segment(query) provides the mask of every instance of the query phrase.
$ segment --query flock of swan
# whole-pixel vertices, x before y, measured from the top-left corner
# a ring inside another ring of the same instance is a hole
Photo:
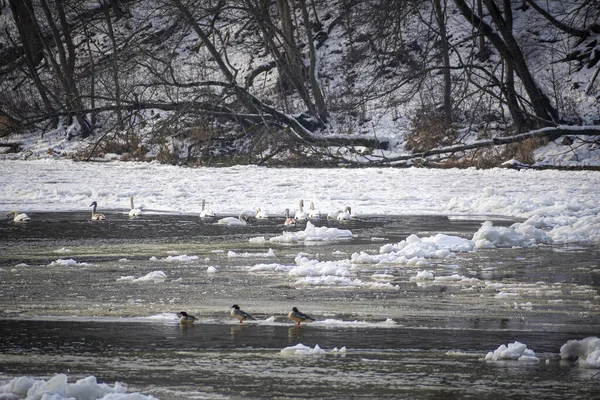
[[[285,225],[294,225],[299,221],[327,219],[344,221],[354,218],[352,211],[350,206],[346,206],[343,210],[338,210],[328,213],[323,213],[315,208],[314,202],[310,201],[310,207],[307,213],[304,209],[304,202],[301,198],[299,201],[299,206],[293,217],[291,217],[289,208],[285,210]],[[218,220],[216,224],[235,226],[246,226],[250,217],[261,219],[271,218],[271,214],[264,210],[257,208],[255,214],[250,216],[248,212],[243,212],[237,217],[225,217]],[[25,222],[31,219],[27,214],[16,211],[11,211],[7,214],[7,218],[13,218],[13,222]],[[91,220],[98,221],[106,220],[106,216],[102,213],[97,212],[98,203],[94,200],[90,205],[92,208]],[[200,218],[205,219],[212,219],[216,218],[216,214],[212,211],[206,208],[206,204],[205,199],[202,199],[202,209],[200,213]],[[128,215],[133,218],[142,215],[142,210],[134,207],[134,197],[130,195],[130,210]]]
[[[301,322],[311,321],[315,321],[315,319],[299,311],[297,307],[293,307],[292,311],[287,315],[289,319],[295,322],[299,327]],[[237,319],[241,323],[246,320],[256,320],[253,316],[246,312],[240,309],[240,307],[236,304],[231,307],[231,316]],[[189,324],[194,323],[197,319],[195,316],[191,315],[184,311],[182,311],[176,314],[179,316],[179,322],[182,324]]]

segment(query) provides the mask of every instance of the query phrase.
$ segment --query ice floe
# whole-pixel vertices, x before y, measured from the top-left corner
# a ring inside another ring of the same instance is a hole
[[[15,378],[6,384],[0,387],[0,399],[14,400],[18,399],[37,400],[151,400],[158,400],[152,396],[148,396],[138,393],[127,393],[127,387],[119,382],[115,382],[113,386],[105,383],[98,383],[95,376],[90,376],[78,380],[74,383],[68,383],[68,377],[64,374],[58,374],[47,380],[37,379],[25,376]]]
[[[585,368],[600,369],[600,338],[596,337],[589,337],[579,340],[570,340],[560,347],[560,355],[562,359],[571,360],[576,360],[581,367]]]
[[[515,360],[519,361],[534,362],[539,362],[539,358],[535,356],[535,352],[532,350],[527,348],[525,344],[516,341],[507,345],[500,345],[495,351],[486,353],[485,360],[490,361]]]

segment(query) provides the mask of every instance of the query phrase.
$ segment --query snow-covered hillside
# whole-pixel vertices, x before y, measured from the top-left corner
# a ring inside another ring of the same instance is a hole
[[[480,11],[474,5],[470,11],[483,17],[477,28],[466,17],[462,1],[397,2],[393,1],[339,1],[309,3],[278,0],[265,9],[251,1],[114,0],[104,8],[95,2],[75,1],[63,11],[70,28],[47,16],[61,17],[58,1],[46,12],[37,1],[31,1],[43,43],[29,46],[38,51],[30,61],[16,44],[28,37],[15,22],[16,6],[5,6],[0,16],[2,61],[0,68],[0,129],[2,158],[42,158],[51,157],[136,159],[200,165],[242,163],[309,165],[416,163],[409,155],[443,147],[450,151],[416,160],[417,164],[495,166],[512,159],[527,164],[562,166],[600,166],[600,77],[600,11],[585,1],[540,2],[512,0],[510,14],[499,1],[484,0]],[[467,151],[453,147],[513,135],[544,126],[563,126],[565,133],[493,147],[481,147]],[[535,90],[548,100],[546,110],[536,106],[535,93],[524,83],[529,73]],[[524,72],[506,60],[522,52],[526,65]],[[591,128],[592,132],[582,136],[581,126]],[[318,93],[322,94],[324,104],[319,108]],[[502,30],[503,23],[513,26],[507,32]]]

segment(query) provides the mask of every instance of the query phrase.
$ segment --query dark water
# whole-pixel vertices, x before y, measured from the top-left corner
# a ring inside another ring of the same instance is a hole
[[[105,222],[94,224],[86,213],[35,214],[29,224],[0,223],[0,382],[25,374],[46,379],[59,372],[67,373],[71,380],[94,374],[102,382],[123,381],[133,389],[164,399],[216,398],[391,398],[424,399],[597,398],[600,382],[596,370],[586,370],[571,362],[559,361],[558,350],[568,340],[598,335],[600,325],[598,291],[600,285],[598,269],[599,249],[593,246],[545,246],[529,249],[496,249],[459,254],[455,259],[431,260],[427,266],[385,265],[354,265],[353,276],[367,283],[374,273],[388,274],[395,289],[373,286],[309,286],[297,284],[296,279],[273,271],[251,273],[248,268],[261,263],[293,265],[298,252],[322,261],[347,259],[357,251],[377,252],[381,244],[398,242],[413,233],[423,237],[443,233],[470,238],[483,221],[435,216],[371,217],[348,222],[324,221],[317,224],[353,231],[352,240],[314,245],[303,244],[249,243],[249,238],[279,236],[284,229],[281,218],[251,222],[250,226],[238,228],[220,226],[187,215],[147,215],[132,220],[119,213],[108,214]],[[528,345],[540,359],[540,363],[482,361],[487,352],[517,340]],[[435,271],[436,276],[458,274],[479,279],[481,283],[470,285],[448,281],[418,284],[409,279],[422,269]],[[314,316],[318,322],[295,327],[284,317],[293,305]],[[327,350],[326,355],[286,356],[280,350],[298,343]],[[238,325],[228,314],[229,307],[236,302],[260,320]],[[119,280],[123,276],[139,277],[159,269],[168,276],[162,283],[135,283]],[[172,313],[186,309],[200,318],[193,326],[180,327]],[[199,257],[189,262],[151,261],[182,254]],[[80,264],[66,265],[50,264],[59,259],[74,259]],[[230,257],[227,251],[255,254],[247,257]],[[499,291],[518,293],[513,297],[497,298]],[[494,225],[508,226],[515,221],[497,219]],[[266,256],[268,248],[274,249],[275,257]],[[212,265],[217,273],[205,272]],[[347,352],[332,352],[344,346]]]

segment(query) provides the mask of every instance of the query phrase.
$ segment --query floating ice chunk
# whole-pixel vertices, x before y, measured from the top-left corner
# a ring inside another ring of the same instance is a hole
[[[435,279],[435,277],[432,271],[424,270],[423,271],[419,271],[416,276],[410,278],[411,281],[420,280],[431,280]]]
[[[294,243],[300,241],[331,241],[351,239],[353,234],[350,230],[346,230],[335,228],[321,227],[317,227],[312,223],[309,220],[304,231],[294,232],[290,232],[286,231],[282,233],[282,235],[268,239],[272,242],[281,243]]]
[[[326,351],[320,348],[317,343],[314,348],[309,347],[300,343],[294,346],[287,347],[281,350],[281,355],[291,356],[296,355],[298,356],[323,355],[327,353]]]
[[[276,256],[273,250],[270,248],[267,253],[251,253],[247,252],[243,253],[237,253],[233,251],[228,251],[227,256],[227,257],[232,258],[241,258],[262,257],[274,257]]]
[[[261,264],[257,264],[253,266],[248,269],[250,272],[288,272],[294,267],[292,266],[288,266],[277,263],[272,263],[268,264],[262,263]]]
[[[24,399],[37,400],[41,399],[54,400],[73,400],[71,399],[83,400],[157,400],[154,396],[147,396],[137,393],[126,393],[128,389],[122,384],[116,381],[113,387],[107,384],[103,383],[98,384],[95,376],[90,376],[81,379],[74,383],[69,384],[66,374],[58,374],[46,381],[33,379],[29,377],[20,377],[12,379],[9,383],[0,387],[0,398],[9,400],[16,399]]]
[[[339,349],[336,347],[334,347],[331,351],[330,349],[330,353],[345,354],[347,353],[347,350],[345,346],[343,346],[343,347]]]
[[[213,274],[217,272],[217,269],[213,266],[209,266],[206,271],[206,273],[208,273]]]
[[[26,398],[29,390],[35,383],[37,381],[33,378],[25,376],[21,377],[14,378],[8,383],[0,387],[0,393],[9,395],[10,394],[14,395],[19,397],[13,397],[16,399]],[[10,400],[12,397],[6,397]]]
[[[517,295],[519,294],[515,293],[501,291],[494,296],[497,298],[506,298],[514,296],[519,296]]]
[[[136,278],[133,276],[123,276],[117,279],[117,281],[143,282],[151,281],[157,283],[164,282],[168,276],[162,271],[153,271],[140,278]]]
[[[154,261],[170,263],[190,263],[195,261],[199,259],[199,256],[190,256],[183,254],[185,255],[170,256],[172,255],[165,257],[167,258],[158,259],[158,258],[154,256],[150,258],[150,261]]]
[[[95,376],[89,376],[79,380],[75,383],[67,386],[67,394],[69,397],[73,397],[79,400],[87,400],[100,399],[109,394],[121,394],[126,393],[127,389],[119,382],[115,382],[114,388],[104,383],[98,384]],[[108,397],[114,397],[113,395]]]
[[[266,238],[263,236],[259,237],[250,238],[249,241],[250,243],[254,243],[258,244],[262,243],[266,243]]]
[[[426,264],[426,259],[440,259],[456,257],[455,252],[464,252],[473,251],[475,247],[473,241],[455,236],[439,234],[429,237],[422,238],[413,234],[408,237],[404,240],[395,244],[386,244],[380,247],[379,255],[370,255],[364,252],[358,253],[354,253],[351,257],[351,262],[359,264],[396,263],[410,265],[422,265]]]
[[[500,345],[495,351],[486,353],[485,360],[494,361],[509,360],[528,361],[539,362],[539,358],[536,357],[534,351],[528,349],[526,345],[517,341],[514,342],[507,345]]]
[[[90,264],[83,262],[80,263],[73,259],[58,259],[56,260],[51,262],[48,266],[85,266]]]
[[[596,337],[588,337],[580,340],[570,340],[560,347],[560,354],[562,359],[577,360],[580,366],[584,368],[600,369],[600,338]]]
[[[65,247],[63,247],[59,249],[52,251],[55,253],[70,253],[73,251]]]
[[[143,317],[139,317],[139,319],[146,320],[156,321],[177,322],[179,321],[179,317],[177,314],[173,313],[160,313],[154,315]]]
[[[297,265],[290,270],[288,274],[291,276],[328,276],[326,275],[347,277],[352,275],[350,271],[350,265],[348,260],[332,261],[322,261],[309,259],[300,253],[295,259]]]
[[[476,248],[514,247],[531,247],[540,243],[551,243],[552,241],[545,232],[529,224],[514,224],[510,227],[494,227],[492,221],[487,221],[482,224],[480,229],[474,234],[473,238]]]

